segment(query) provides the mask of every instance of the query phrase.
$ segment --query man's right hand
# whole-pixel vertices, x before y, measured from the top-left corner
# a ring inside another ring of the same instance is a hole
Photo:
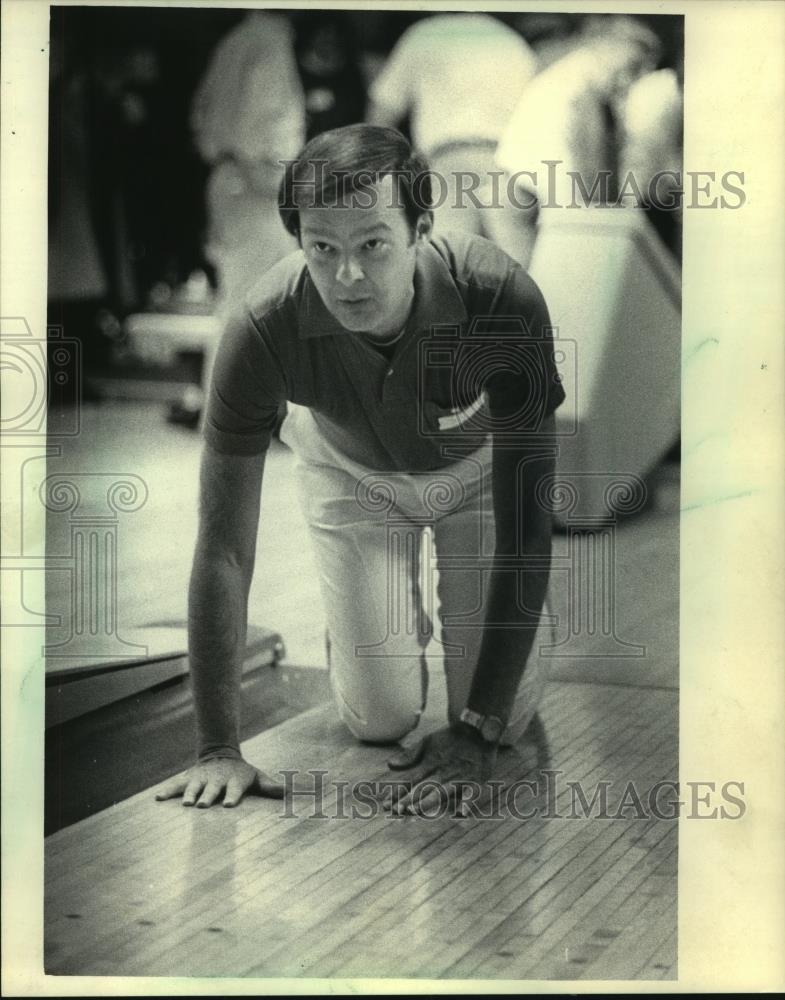
[[[182,796],[182,805],[207,808],[221,800],[224,807],[233,807],[239,804],[245,794],[254,794],[267,797],[284,798],[284,786],[241,758],[219,757],[197,763],[186,772],[171,779],[156,793],[156,800],[161,801]]]

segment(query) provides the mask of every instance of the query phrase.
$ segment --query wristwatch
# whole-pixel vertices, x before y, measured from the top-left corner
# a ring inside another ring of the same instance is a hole
[[[472,710],[467,707],[461,712],[460,721],[476,730],[485,742],[492,744],[498,744],[505,729],[505,723],[499,718],[492,715],[483,715]]]

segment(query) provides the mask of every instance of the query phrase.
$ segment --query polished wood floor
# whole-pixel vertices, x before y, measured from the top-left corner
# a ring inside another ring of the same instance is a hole
[[[246,755],[265,770],[297,769],[296,789],[313,787],[308,769],[326,770],[322,819],[311,817],[313,797],[296,794],[287,808],[278,801],[251,799],[235,810],[189,811],[175,802],[155,803],[152,788],[49,837],[46,843],[45,961],[48,974],[303,977],[418,977],[500,979],[674,979],[677,973],[676,891],[677,824],[646,809],[648,790],[659,781],[678,778],[678,483],[672,467],[653,480],[653,503],[642,515],[620,525],[615,542],[619,581],[616,632],[623,641],[645,648],[645,656],[600,658],[590,636],[579,639],[569,658],[554,660],[539,723],[519,751],[504,754],[499,777],[534,781],[540,796],[524,801],[534,816],[458,819],[351,815],[351,801],[338,796],[335,784],[384,776],[386,750],[357,744],[339,723],[330,704],[299,714],[247,742]],[[149,502],[118,526],[120,628],[184,617],[187,576],[195,522],[194,495],[198,440],[188,432],[166,427],[156,409],[116,405],[87,415],[83,436],[49,464],[140,474],[148,484]],[[283,634],[291,661],[323,673],[323,626],[318,588],[290,480],[291,455],[278,446],[270,455],[251,619]],[[577,781],[589,802],[602,783],[608,783],[608,816],[571,817]],[[424,728],[442,725],[445,698],[436,668]],[[568,589],[556,573],[551,597],[555,612],[564,615]],[[49,543],[66,537],[54,518]],[[541,793],[548,775],[556,791]],[[65,598],[53,587],[51,601]]]
[[[579,782],[589,802],[601,781],[610,781],[608,813],[613,816],[631,781],[643,804],[652,785],[676,775],[676,694],[665,690],[560,682],[549,685],[537,740],[503,762],[500,776],[535,779],[548,769],[555,793],[549,798],[520,797],[517,814],[497,818],[351,817],[351,800],[337,797],[335,780],[375,779],[385,774],[385,749],[357,745],[339,726],[330,707],[315,709],[248,742],[246,756],[269,770],[298,769],[300,773],[288,808],[279,801],[252,799],[236,810],[193,810],[174,802],[156,803],[149,791],[48,838],[46,856],[46,970],[54,974],[115,975],[503,978],[590,979],[674,978],[676,971],[676,821],[637,814],[634,805],[617,818],[570,816],[573,810],[571,782]],[[307,769],[327,770],[319,818],[313,818],[316,783]],[[434,699],[428,725],[438,725],[439,699]]]

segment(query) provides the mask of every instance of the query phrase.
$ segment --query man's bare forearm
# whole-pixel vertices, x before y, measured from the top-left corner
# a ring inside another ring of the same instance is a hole
[[[206,447],[203,455],[200,478],[200,521],[189,591],[189,655],[196,714],[199,753],[201,757],[213,754],[239,753],[240,717],[240,686],[247,628],[248,596],[253,574],[264,463],[264,456],[223,456]]]
[[[537,495],[538,483],[553,473],[554,465],[553,418],[550,418],[536,442],[518,449],[494,445],[493,476],[494,509],[496,518],[495,565],[491,575],[486,612],[486,623],[478,662],[469,697],[469,706],[482,714],[491,714],[506,720],[532,649],[548,586],[551,565],[552,519],[549,511],[543,509]]]
[[[189,593],[189,650],[191,675],[196,711],[198,752],[201,757],[217,752],[233,750],[239,755],[240,707],[240,686],[247,628],[247,607],[250,573],[227,558],[198,548],[194,560]]]
[[[481,649],[481,657],[472,685],[469,703],[477,711],[506,719],[534,644],[537,620],[542,610],[548,586],[550,567],[550,551],[543,550],[535,555],[543,568],[528,570],[521,574],[521,587],[515,609],[511,608],[509,593],[511,589],[509,581],[503,580],[504,571],[495,571],[492,576],[487,605],[487,620],[496,624],[486,626]],[[526,608],[528,613],[522,611],[520,605]]]

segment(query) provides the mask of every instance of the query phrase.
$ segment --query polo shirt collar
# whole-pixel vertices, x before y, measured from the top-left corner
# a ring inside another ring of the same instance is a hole
[[[435,325],[446,325],[464,322],[468,317],[464,303],[447,264],[433,244],[429,242],[417,249],[414,279],[414,299],[412,311],[406,325],[407,329],[429,329]],[[303,339],[349,333],[326,308],[307,270],[306,264],[298,326],[299,336]]]

